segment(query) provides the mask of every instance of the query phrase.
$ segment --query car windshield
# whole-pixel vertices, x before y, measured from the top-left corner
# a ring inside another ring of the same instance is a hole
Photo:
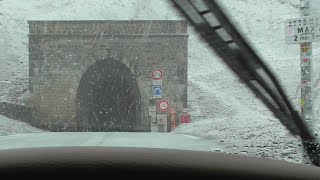
[[[307,163],[299,138],[292,135],[273,114],[239,78],[228,67],[203,39],[182,13],[175,8],[172,1],[158,0],[61,0],[57,1],[45,0],[0,0],[0,145],[0,149],[10,149],[30,147],[75,146],[113,146],[181,149],[224,153],[275,159],[298,163]],[[320,83],[319,64],[320,46],[316,41],[320,40],[320,4],[315,0],[273,0],[266,1],[245,0],[218,0],[219,4],[224,12],[246,40],[276,76],[293,106],[307,121],[309,127],[318,133],[320,110],[319,101]],[[204,18],[215,20],[210,14]]]

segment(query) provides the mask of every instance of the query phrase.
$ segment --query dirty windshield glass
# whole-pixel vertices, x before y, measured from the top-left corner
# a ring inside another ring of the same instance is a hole
[[[76,146],[114,146],[182,149],[234,154],[275,159],[304,164],[303,153],[298,137],[292,136],[289,132],[260,100],[252,93],[199,36],[190,22],[174,7],[172,2],[163,0],[61,0],[57,1],[45,0],[0,0],[0,145],[0,149],[9,149],[29,147]],[[246,0],[219,0],[219,4],[241,34],[270,68],[277,78],[294,106],[307,121],[311,129],[317,130],[319,118],[319,67],[319,46],[317,42],[320,38],[319,22],[320,5],[314,0],[275,0],[266,1]],[[210,22],[216,21],[215,17],[202,15]]]

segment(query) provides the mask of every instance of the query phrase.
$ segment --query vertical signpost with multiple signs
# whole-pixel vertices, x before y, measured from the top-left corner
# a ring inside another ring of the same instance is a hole
[[[313,129],[312,125],[314,117],[313,109],[312,94],[312,42],[320,41],[320,17],[313,16],[309,16],[309,12],[310,4],[309,0],[300,0],[301,18],[290,19],[286,21],[285,28],[285,40],[287,44],[300,44],[300,54],[301,76],[301,114],[303,118],[307,123],[310,128]],[[311,161],[305,158],[303,159],[307,164]]]
[[[157,122],[159,126],[158,127],[159,132],[167,132],[168,130],[168,126],[167,115],[163,114],[161,115],[157,115]],[[158,109],[163,112],[165,112],[169,110],[170,106],[169,107],[169,102],[166,100],[162,100],[158,102]]]
[[[151,113],[151,132],[167,132],[167,115],[163,114],[156,114],[156,108],[152,106],[151,111],[149,107],[149,116]],[[162,84],[163,76],[163,72],[161,69],[157,68],[151,72],[152,84],[152,93],[153,99],[156,99],[164,97],[163,96],[163,89]],[[169,106],[169,105],[168,101],[164,100],[160,100],[157,105],[157,109],[160,111],[165,112],[168,110]]]
[[[158,69],[154,69],[151,74],[152,78],[153,84],[152,88],[153,98],[162,98],[162,86],[163,72],[162,70],[157,68]]]

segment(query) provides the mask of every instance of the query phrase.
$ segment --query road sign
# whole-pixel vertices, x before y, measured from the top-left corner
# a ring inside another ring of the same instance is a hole
[[[163,71],[161,69],[157,68],[153,70],[151,74],[153,80],[161,80],[163,77]]]
[[[157,86],[152,86],[153,98],[162,98],[162,86],[160,85],[155,85]]]
[[[162,80],[153,80],[153,85],[162,85]]]
[[[320,41],[320,15],[319,17],[315,16],[303,16],[305,17],[290,19],[286,20],[285,25],[285,38],[286,44],[297,44],[301,43],[310,42]]]
[[[149,116],[154,117],[152,116],[156,116],[156,112],[154,111],[149,111]]]
[[[157,119],[156,115],[152,116],[151,117],[151,122],[153,123],[157,123]]]
[[[157,115],[157,124],[160,124],[167,125],[167,116],[165,115]]]
[[[166,112],[170,107],[169,106],[169,102],[166,100],[163,100],[159,101],[158,105],[158,109],[161,111]]]
[[[149,106],[149,112],[156,112],[156,106]]]

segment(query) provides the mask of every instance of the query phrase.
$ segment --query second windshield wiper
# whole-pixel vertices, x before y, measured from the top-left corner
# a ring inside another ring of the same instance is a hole
[[[216,2],[212,0],[172,0],[175,6],[188,20],[205,41],[223,60],[228,66],[263,102],[292,134],[300,137],[304,147],[309,157],[314,165],[320,166],[320,147],[318,142],[297,111],[292,106],[276,78],[266,65],[238,32]]]

